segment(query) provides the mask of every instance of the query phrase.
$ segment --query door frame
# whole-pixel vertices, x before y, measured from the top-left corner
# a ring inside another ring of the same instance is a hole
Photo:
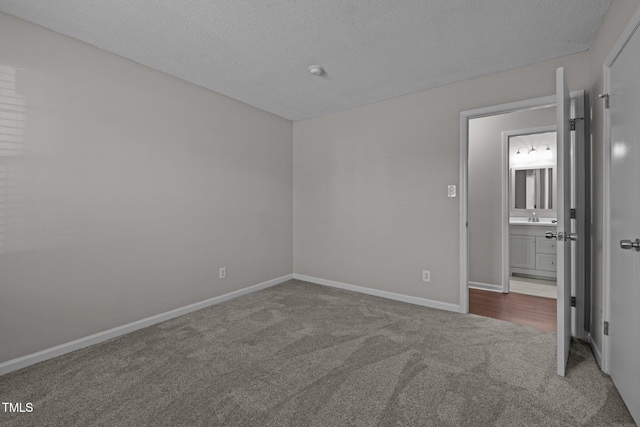
[[[602,161],[603,175],[602,180],[603,192],[602,241],[602,316],[597,326],[602,334],[602,340],[600,352],[600,367],[605,373],[609,373],[610,367],[609,360],[610,345],[608,336],[603,333],[604,321],[608,322],[611,309],[610,303],[611,257],[611,234],[610,223],[611,201],[610,173],[611,169],[611,123],[610,112],[609,108],[603,108]],[[628,42],[640,25],[640,8],[638,8],[621,34],[603,63],[603,94],[610,94],[611,81],[610,70],[618,57]],[[598,350],[590,339],[591,346],[595,349],[594,353],[598,354]]]
[[[469,268],[468,225],[468,158],[469,120],[520,111],[556,106],[556,95],[542,97],[484,107],[460,112],[459,132],[460,138],[459,179],[459,257],[460,261],[459,268],[459,313],[469,314]],[[586,339],[588,335],[584,324],[585,304],[585,290],[584,281],[582,281],[583,286],[576,286],[576,289],[572,289],[576,298],[576,308],[572,314],[573,334],[580,338]],[[572,117],[584,117],[585,94],[583,90],[571,91],[572,107]],[[581,136],[586,144],[585,131],[585,120],[578,120],[576,124],[576,137]],[[577,177],[584,177],[585,169],[584,161],[581,167],[582,171],[576,170]],[[578,259],[579,265],[577,270],[585,270],[586,266],[583,259]],[[578,209],[578,214],[585,215],[586,205],[582,209]],[[585,240],[588,233],[585,226],[585,231],[581,230]],[[585,145],[581,151],[585,155],[587,150]],[[584,204],[586,200],[582,198],[577,202]],[[584,191],[584,178],[582,187]]]
[[[533,135],[543,133],[556,132],[558,126],[554,124],[540,127],[509,130],[502,131],[502,252],[502,285],[503,293],[509,293],[510,264],[509,259],[509,232],[510,202],[510,189],[509,185],[510,179],[510,161],[509,157],[510,149],[510,137]]]

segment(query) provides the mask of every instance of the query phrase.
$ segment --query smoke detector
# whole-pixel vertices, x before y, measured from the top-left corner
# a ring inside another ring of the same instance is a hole
[[[318,65],[313,65],[309,67],[309,71],[312,75],[319,76],[323,74],[324,72],[324,68]]]

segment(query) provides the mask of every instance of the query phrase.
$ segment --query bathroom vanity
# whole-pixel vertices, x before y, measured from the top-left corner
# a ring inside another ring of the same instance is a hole
[[[547,219],[542,219],[538,222],[529,222],[525,219],[511,219],[509,227],[509,246],[510,274],[529,277],[556,280],[556,265],[557,239],[545,239],[545,232],[556,232],[556,225]]]

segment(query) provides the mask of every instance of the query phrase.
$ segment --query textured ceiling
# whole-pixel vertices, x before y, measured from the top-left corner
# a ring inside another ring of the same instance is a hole
[[[612,0],[349,0],[345,1],[275,0],[0,0],[0,11],[10,14],[215,91],[291,120],[303,119],[537,62],[587,50]],[[308,67],[315,64],[323,65],[327,72],[319,78],[308,73]]]

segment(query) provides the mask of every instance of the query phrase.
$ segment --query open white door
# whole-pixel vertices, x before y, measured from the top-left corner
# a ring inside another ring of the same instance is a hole
[[[563,67],[557,69],[556,76],[557,118],[557,230],[556,237],[558,241],[557,249],[557,373],[561,376],[565,376],[571,338],[571,239],[576,237],[571,234],[571,174],[570,151],[571,141],[570,94],[567,86]]]

